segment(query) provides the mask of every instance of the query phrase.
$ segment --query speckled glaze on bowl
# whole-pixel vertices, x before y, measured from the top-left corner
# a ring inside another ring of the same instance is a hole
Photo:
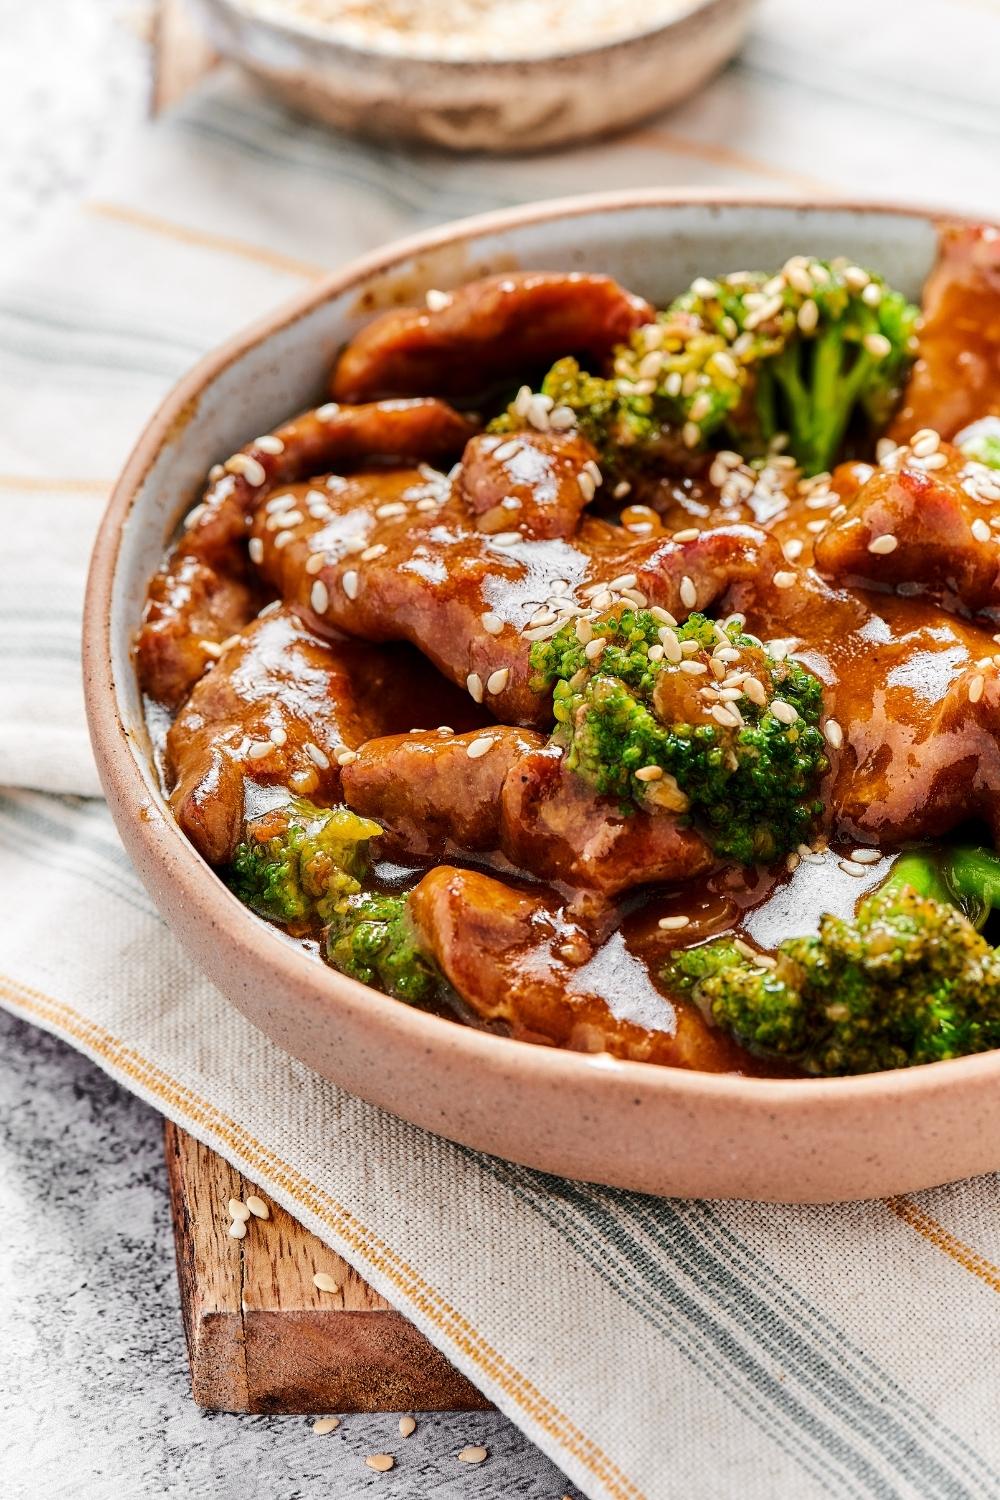
[[[934,219],[925,213],[841,205],[804,207],[767,201],[723,201],[652,193],[560,201],[471,220],[395,245],[332,276],[203,360],[166,399],[137,445],[109,503],[93,558],[86,605],[84,661],[89,722],[103,783],[118,829],[155,903],[207,974],[240,1010],[275,1042],[345,1088],[413,1122],[480,1149],[555,1173],[663,1194],[819,1202],[908,1191],[1000,1168],[1000,1052],[867,1077],[823,1080],[762,1080],[690,1072],[519,1043],[413,1010],[327,968],[288,944],[239,904],[180,834],[165,805],[152,770],[130,649],[146,586],[181,513],[193,501],[211,464],[317,398],[340,344],[378,309],[493,271],[515,267],[604,270],[659,303],[703,273],[778,264],[791,253],[839,254],[877,267],[915,297],[936,253]]]
[[[616,131],[680,100],[700,87],[737,51],[746,32],[753,0],[689,0],[670,19],[615,41],[574,48],[570,38],[546,55],[515,58],[483,56],[466,60],[409,55],[359,46],[338,37],[331,27],[309,23],[294,15],[262,15],[236,0],[192,0],[216,49],[243,65],[292,106],[337,127],[382,140],[411,139],[462,151],[533,151]]]

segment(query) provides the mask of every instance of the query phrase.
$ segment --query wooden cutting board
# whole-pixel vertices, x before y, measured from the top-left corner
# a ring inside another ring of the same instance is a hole
[[[218,1155],[169,1122],[165,1124],[165,1144],[182,1308],[195,1401],[204,1408],[234,1412],[283,1413],[485,1409],[490,1404],[407,1320],[372,1290],[349,1266]],[[269,1219],[251,1218],[245,1239],[230,1237],[229,1198],[244,1201],[254,1193],[268,1201]],[[317,1271],[331,1275],[339,1290],[333,1294],[316,1289],[312,1278]]]

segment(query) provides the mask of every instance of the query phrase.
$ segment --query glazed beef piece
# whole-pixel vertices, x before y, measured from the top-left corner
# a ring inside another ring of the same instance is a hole
[[[889,434],[896,442],[906,442],[921,428],[932,428],[949,440],[974,419],[1000,414],[1000,231],[990,226],[953,225],[941,230],[939,260],[924,286],[922,324],[919,336],[919,353]]]
[[[784,564],[777,543],[752,527],[729,527],[677,543],[663,536],[638,539],[618,525],[585,514],[572,537],[537,540],[516,530],[486,533],[479,529],[458,486],[431,471],[371,471],[290,488],[272,497],[254,519],[251,546],[267,585],[295,607],[318,633],[341,632],[373,641],[404,639],[417,646],[452,682],[464,687],[500,721],[545,728],[551,721],[550,695],[537,689],[529,660],[531,645],[590,607],[605,608],[615,600],[660,605],[679,618],[722,599],[733,582],[744,579],[763,589]]]
[[[569,353],[578,353],[599,364],[637,327],[653,318],[653,308],[606,276],[575,273],[519,273],[489,277],[457,289],[438,306],[390,310],[366,325],[347,345],[334,371],[331,388],[334,400],[354,402],[433,393],[446,396],[475,397],[505,379],[512,379]]]
[[[346,641],[320,642],[289,610],[279,609],[264,613],[239,635],[197,684],[167,736],[167,763],[171,781],[170,801],[180,826],[210,864],[226,864],[240,836],[247,783],[281,786],[326,805],[340,798],[342,773],[336,755],[388,730],[397,730],[419,719],[466,712],[466,705],[413,653]]]
[[[971,818],[981,817],[1000,835],[1000,723],[997,719],[999,646],[987,630],[959,619],[925,600],[833,588],[805,569],[779,599],[748,609],[748,628],[769,641],[779,637],[824,685],[824,725],[833,768],[824,790],[827,826],[838,835],[891,848],[914,839],[939,837]]]
[[[668,811],[623,813],[612,799],[598,796],[578,774],[566,770],[558,745],[537,750],[518,760],[505,780],[502,797],[501,848],[514,864],[542,878],[609,898],[632,887],[650,882],[687,880],[709,869],[715,860],[703,838]]]
[[[249,520],[274,486],[291,482],[322,468],[348,465],[376,457],[436,459],[457,456],[472,430],[468,422],[439,400],[389,402],[345,409],[330,405],[308,413],[248,445],[218,469],[202,502],[189,514],[181,537],[164,566],[151,583],[135,652],[142,687],[153,699],[176,708],[215,655],[214,648],[253,616],[262,600],[255,591],[245,545]]]
[[[642,883],[687,879],[709,868],[714,861],[703,840],[668,811],[623,813],[611,799],[597,796],[579,776],[564,769],[560,747],[546,746],[540,734],[492,725],[468,734],[411,734],[368,741],[343,772],[343,798],[353,810],[385,824],[392,849],[404,856],[440,858],[449,851],[498,850],[518,867],[543,879],[587,893],[581,905],[587,906]]]
[[[483,874],[440,865],[425,876],[410,895],[410,911],[424,945],[476,1020],[503,1029],[516,1038],[587,1052],[605,1052],[617,1057],[712,1071],[729,1071],[746,1063],[745,1055],[692,1009],[675,1006],[653,987],[643,966],[626,952],[618,934],[611,941],[611,954],[600,954],[586,932],[547,898],[521,893]],[[636,1020],[620,1018],[626,989]]]
[[[389,846],[404,856],[440,858],[449,848],[479,852],[499,847],[501,794],[510,769],[544,742],[541,736],[530,731],[492,726],[460,735],[446,730],[428,734],[409,734],[372,739],[359,748],[357,760],[343,769],[343,798],[354,811],[380,820],[388,830]]]
[[[932,594],[949,607],[968,614],[1000,608],[1000,475],[968,460],[951,445],[938,445],[934,433],[928,433],[923,444],[932,450],[922,458],[906,447],[870,473],[843,515],[822,534],[815,546],[816,566],[823,576],[846,585],[871,585]]]
[[[518,530],[523,536],[538,540],[573,536],[584,508],[590,502],[601,479],[596,450],[578,434],[520,432],[509,435],[486,434],[472,439],[465,448],[458,483],[462,497],[480,532],[491,533]]]

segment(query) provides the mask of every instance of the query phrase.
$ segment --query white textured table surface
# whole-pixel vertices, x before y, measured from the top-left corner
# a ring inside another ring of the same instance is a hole
[[[249,1492],[266,1500],[344,1500],[379,1492],[406,1500],[556,1500],[575,1491],[508,1421],[496,1414],[435,1414],[422,1418],[406,1447],[406,1464],[386,1476],[365,1468],[364,1457],[400,1445],[393,1416],[351,1415],[331,1436],[315,1437],[306,1419],[202,1415],[190,1399],[169,1218],[160,1117],[69,1048],[0,1012],[0,1421],[4,1500],[96,1500],[164,1496],[242,1500]],[[0,0],[0,216],[7,230],[0,243],[0,271],[55,202],[82,190],[114,139],[140,117],[146,100],[148,57],[137,35],[143,9],[113,0],[45,0],[43,5]],[[469,1442],[489,1446],[490,1462],[481,1469],[462,1468],[454,1455]]]

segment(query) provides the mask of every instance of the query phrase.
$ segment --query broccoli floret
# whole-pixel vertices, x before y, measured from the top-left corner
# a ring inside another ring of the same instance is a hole
[[[228,872],[228,883],[238,898],[260,915],[295,929],[329,921],[360,888],[360,880],[368,866],[368,842],[382,832],[380,825],[343,807],[319,808],[305,799],[294,799],[287,804],[249,820]]]
[[[332,918],[327,934],[326,955],[329,962],[343,973],[381,989],[392,996],[418,1006],[429,1004],[441,991],[443,982],[438,970],[419,948],[405,896],[365,893],[352,896]]]
[[[860,420],[869,433],[877,433],[890,417],[916,349],[918,309],[876,275],[841,260],[819,261],[796,255],[775,275],[737,273],[712,279],[700,278],[652,323],[638,329],[614,360],[619,389],[640,402],[639,408],[681,425],[687,447],[728,444],[746,454],[763,453],[778,434],[788,434],[788,448],[808,475],[831,468],[850,425]]]
[[[956,436],[954,441],[961,451],[968,457],[988,467],[1000,469],[1000,417],[985,417],[973,423]]]
[[[822,261],[796,255],[775,275],[739,272],[709,280],[703,277],[615,351],[612,373],[607,378],[582,371],[574,359],[560,360],[548,373],[540,390],[549,407],[572,408],[581,431],[596,445],[603,467],[613,470],[625,456],[634,467],[671,428],[680,432],[687,449],[732,446],[748,457],[763,456],[780,436],[807,475],[830,469],[850,428],[860,427],[866,436],[877,435],[891,416],[915,353],[919,310],[878,276],[841,259]],[[531,393],[524,389],[492,429],[506,432],[532,423]]]
[[[828,763],[824,738],[818,726],[822,708],[822,684],[798,663],[773,659],[755,638],[743,634],[738,620],[723,626],[696,612],[681,626],[668,625],[649,611],[624,609],[588,624],[564,627],[548,641],[535,643],[531,657],[536,687],[553,689],[554,739],[564,747],[566,767],[581,774],[600,794],[613,797],[626,814],[637,806],[687,814],[717,853],[744,863],[776,860],[807,838],[822,806],[815,792]],[[594,639],[606,642],[593,660]]]
[[[978,934],[973,925],[953,904],[924,895],[908,885],[893,881],[862,903],[853,922],[826,915],[816,936],[785,940],[773,956],[748,957],[744,946],[725,938],[676,954],[664,970],[664,979],[692,998],[707,1015],[748,1050],[763,1057],[784,1060],[815,1076],[869,1072],[947,1059],[1000,1046],[1000,955]]]

